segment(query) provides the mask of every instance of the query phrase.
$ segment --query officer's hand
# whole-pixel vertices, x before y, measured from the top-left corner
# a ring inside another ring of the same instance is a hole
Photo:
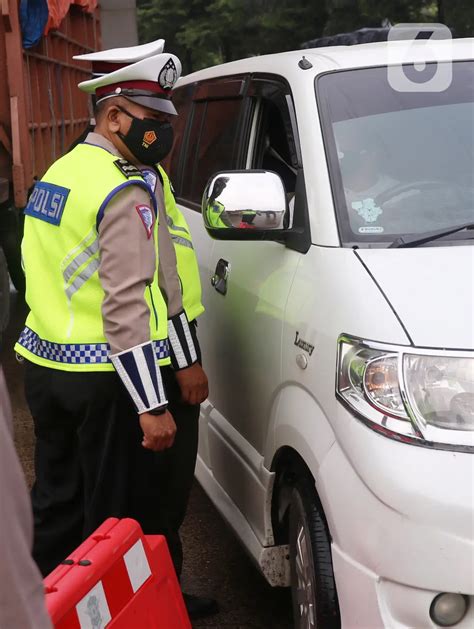
[[[199,363],[195,363],[190,367],[175,372],[176,378],[180,387],[183,402],[192,405],[196,405],[201,403],[207,398],[209,393],[207,376]]]
[[[153,451],[161,451],[171,447],[174,441],[176,432],[176,425],[170,412],[166,411],[163,415],[152,415],[148,413],[144,413],[139,416],[140,425],[143,432],[142,446]]]

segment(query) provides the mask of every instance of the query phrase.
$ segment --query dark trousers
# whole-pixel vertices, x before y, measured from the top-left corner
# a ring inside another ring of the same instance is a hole
[[[161,368],[171,412],[177,425],[176,440],[171,449],[156,454],[141,447],[142,435],[137,415],[125,389],[115,372],[64,372],[27,363],[25,377],[26,396],[34,422],[36,439],[35,460],[36,481],[32,490],[32,498],[35,530],[33,554],[43,574],[47,574],[73,550],[108,517],[131,517],[137,519],[146,534],[162,534],[166,536],[178,576],[182,566],[182,548],[178,531],[184,519],[192,483],[197,451],[199,407],[182,404],[179,388],[171,367]]]

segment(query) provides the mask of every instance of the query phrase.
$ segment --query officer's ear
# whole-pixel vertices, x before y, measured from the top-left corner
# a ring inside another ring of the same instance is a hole
[[[106,124],[110,132],[114,133],[118,133],[122,130],[121,128],[124,122],[122,118],[120,109],[115,104],[111,104],[105,109],[104,116]]]

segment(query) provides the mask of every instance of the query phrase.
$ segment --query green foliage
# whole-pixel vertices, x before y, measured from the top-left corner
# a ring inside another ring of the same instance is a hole
[[[138,24],[140,41],[145,42],[161,37],[165,38],[167,50],[178,55],[182,61],[186,73],[204,67],[244,57],[301,48],[301,43],[325,35],[351,31],[364,26],[381,26],[382,20],[387,19],[393,24],[400,22],[431,22],[441,21],[453,27],[457,36],[473,35],[474,28],[474,2],[470,0],[138,0]]]
[[[325,30],[325,35],[347,32],[363,27],[376,27],[381,25],[382,21],[387,19],[390,23],[395,24],[401,22],[429,22],[438,21],[438,3],[432,0],[327,0],[329,12],[329,18]]]
[[[444,22],[445,23],[453,27],[456,37],[472,37],[474,33],[474,2],[471,0],[444,0],[443,4]]]
[[[392,24],[403,22],[440,22],[449,26],[457,37],[474,36],[474,2],[470,0],[327,0],[329,18],[325,28],[325,34],[331,34],[350,31],[363,26],[379,26],[384,19],[388,19]]]
[[[323,1],[301,0],[138,0],[138,24],[140,41],[145,42],[161,37],[166,39],[167,49],[180,57],[187,72],[210,65],[243,57],[300,48],[301,42],[321,35],[327,18],[327,12]]]

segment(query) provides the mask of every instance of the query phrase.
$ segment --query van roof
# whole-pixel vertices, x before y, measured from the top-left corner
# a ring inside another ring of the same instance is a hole
[[[235,74],[254,72],[266,72],[287,77],[300,73],[309,73],[313,76],[327,71],[389,65],[397,65],[402,62],[407,63],[460,60],[472,60],[474,56],[474,38],[461,38],[463,39],[398,41],[387,41],[345,46],[320,47],[252,57],[215,66],[192,73],[180,79],[178,86],[193,82]],[[301,69],[298,65],[303,56],[313,65],[309,72]]]

